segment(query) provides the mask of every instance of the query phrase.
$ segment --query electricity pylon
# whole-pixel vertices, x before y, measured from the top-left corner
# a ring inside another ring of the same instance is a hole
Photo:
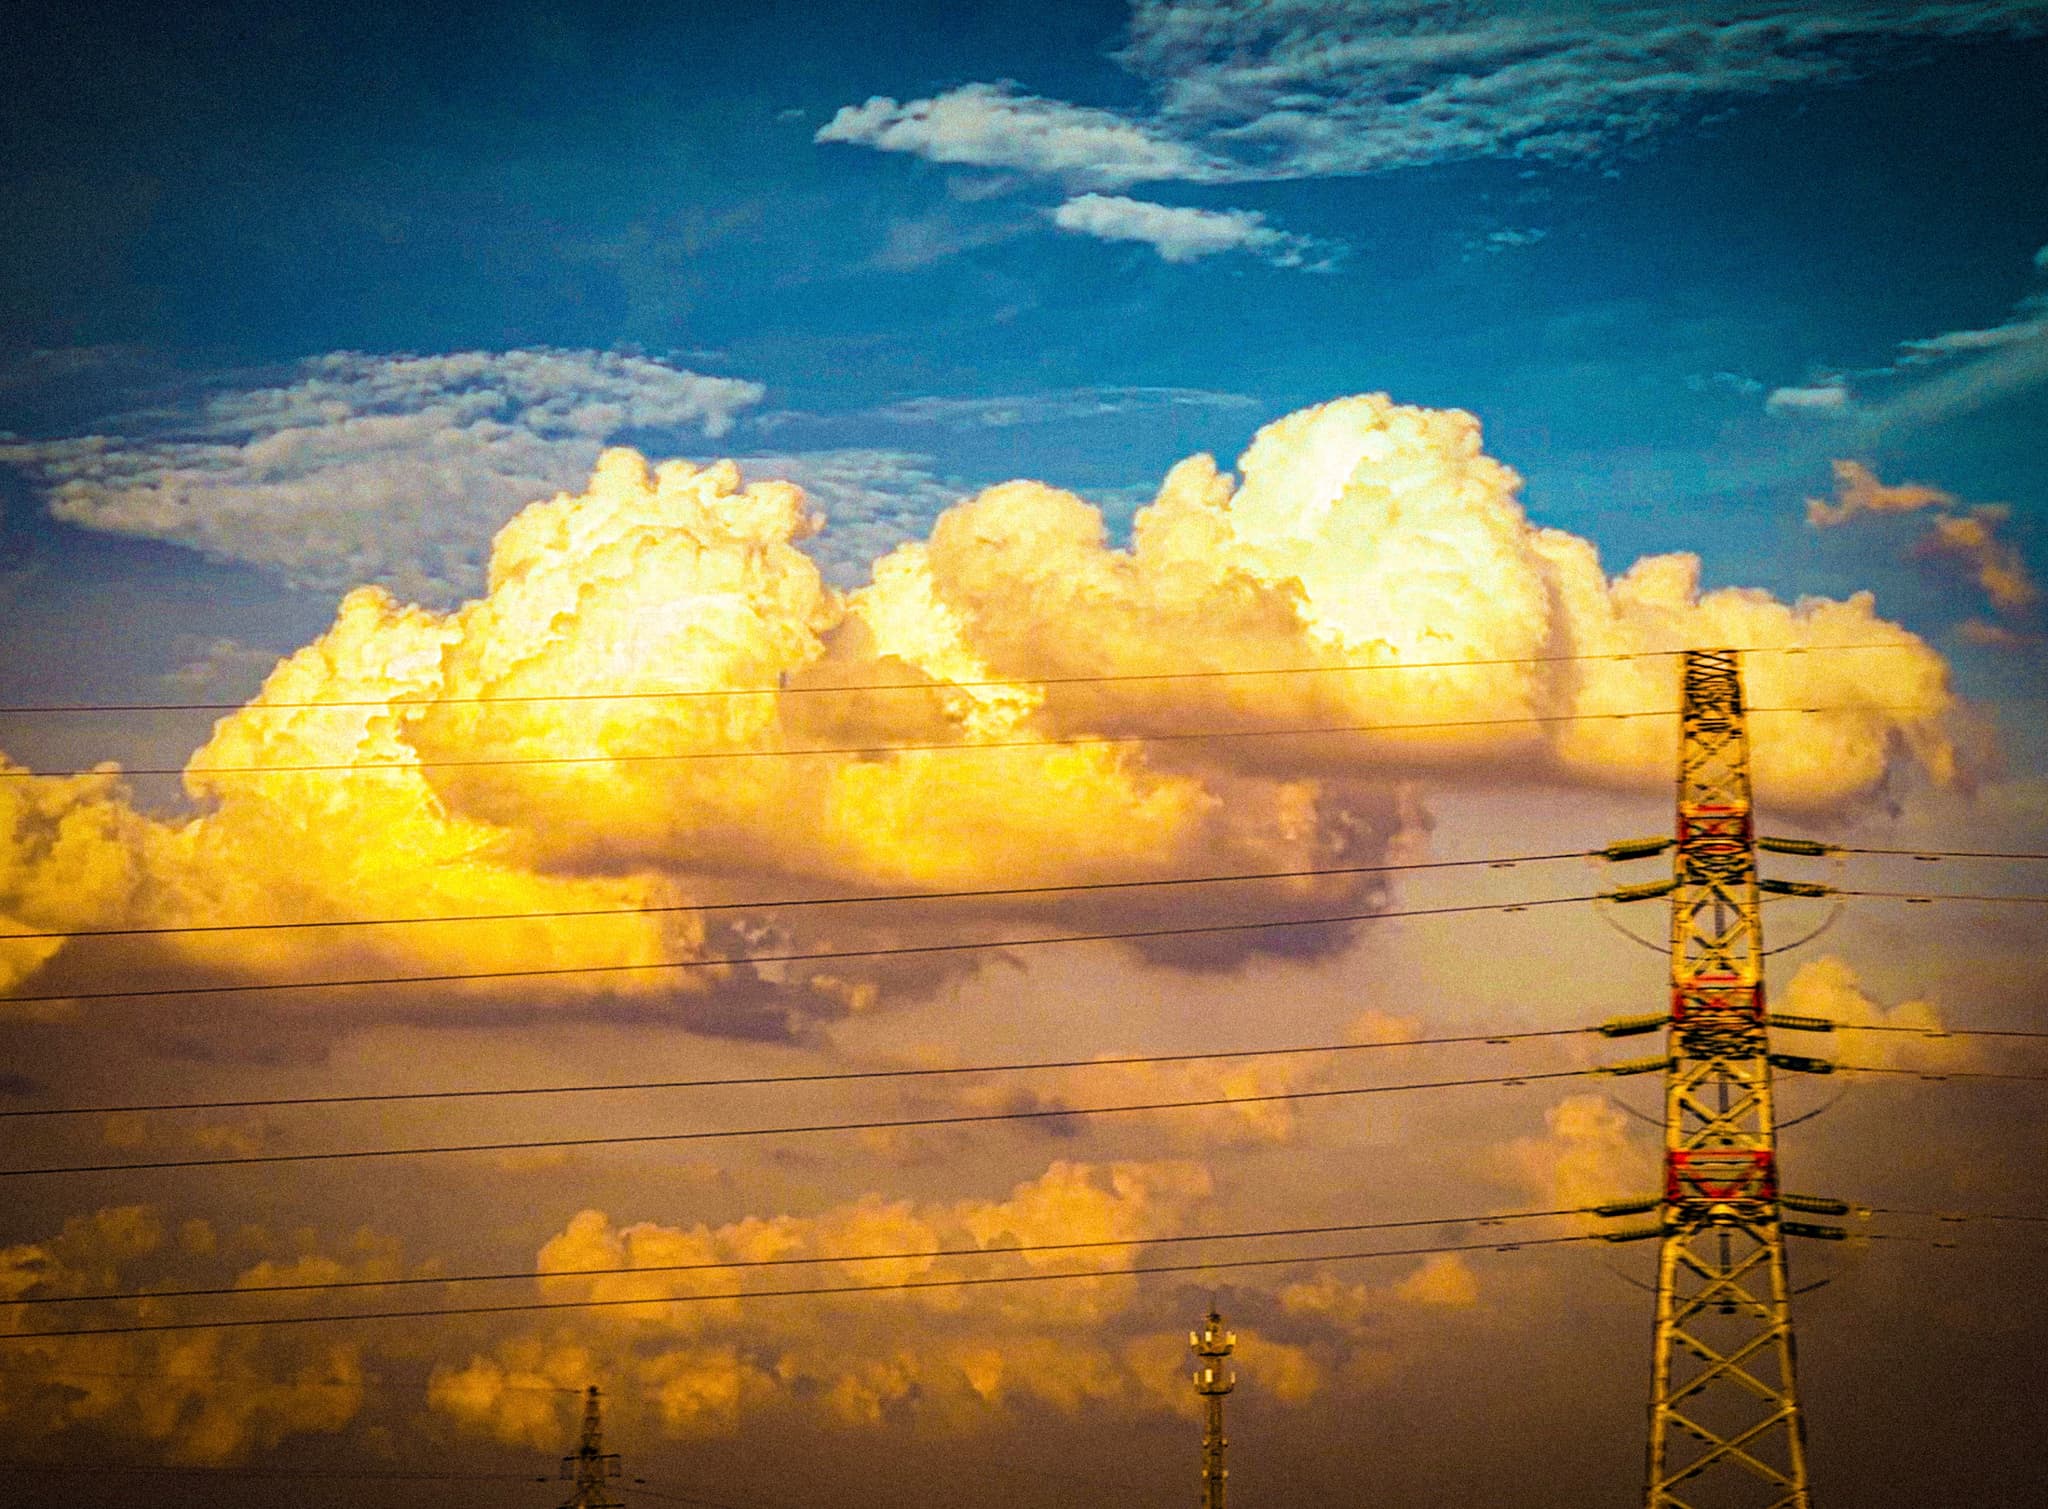
[[[604,1453],[603,1446],[599,1389],[593,1385],[587,1389],[579,1449],[562,1460],[561,1477],[574,1483],[572,1494],[561,1509],[624,1509],[622,1503],[609,1492],[607,1481],[622,1476],[621,1457],[615,1453]]]
[[[1675,848],[1673,879],[1607,893],[1618,901],[1670,896],[1670,1004],[1667,1012],[1608,1023],[1610,1037],[1663,1028],[1669,1034],[1666,1057],[1614,1068],[1621,1073],[1661,1069],[1665,1076],[1665,1154],[1661,1197],[1601,1207],[1606,1215],[1656,1211],[1660,1224],[1611,1239],[1660,1238],[1646,1503],[1649,1509],[1810,1509],[1803,1421],[1796,1386],[1784,1238],[1789,1234],[1840,1239],[1842,1230],[1782,1220],[1783,1208],[1841,1214],[1841,1202],[1780,1194],[1771,1069],[1827,1073],[1827,1061],[1770,1051],[1768,1025],[1821,1029],[1828,1024],[1766,1014],[1748,738],[1739,659],[1734,651],[1698,650],[1684,654],[1675,838],[1613,845],[1609,859],[1642,858]],[[1766,881],[1765,889],[1817,895],[1822,888]],[[1807,852],[1792,841],[1772,841],[1790,852]]]
[[[1196,1389],[1207,1404],[1202,1463],[1202,1509],[1224,1509],[1227,1469],[1225,1464],[1224,1397],[1234,1389],[1236,1377],[1219,1365],[1233,1353],[1235,1334],[1224,1331],[1221,1315],[1212,1308],[1202,1331],[1190,1334],[1191,1346],[1203,1363],[1193,1374]]]

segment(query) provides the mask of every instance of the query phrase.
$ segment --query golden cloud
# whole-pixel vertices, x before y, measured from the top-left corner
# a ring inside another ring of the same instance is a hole
[[[929,939],[931,911],[847,908],[735,918],[643,909],[786,891],[1049,885],[1378,862],[1416,847],[1431,780],[1648,786],[1669,779],[1670,723],[1601,716],[1675,706],[1674,645],[1883,649],[1754,657],[1749,690],[1759,713],[1757,778],[1780,807],[1847,802],[1911,763],[1939,782],[1954,773],[1945,664],[1926,644],[1878,617],[1868,595],[1784,604],[1757,590],[1702,590],[1693,556],[1653,556],[1610,580],[1588,541],[1528,522],[1514,472],[1485,454],[1474,418],[1366,396],[1303,410],[1261,430],[1234,481],[1201,456],[1173,468],[1124,550],[1111,547],[1100,513],[1068,492],[1024,481],[986,490],[877,563],[870,584],[841,596],[799,546],[819,522],[795,486],[609,450],[584,491],[530,506],[497,536],[486,595],[447,614],[398,603],[374,587],[347,595],[329,632],[282,663],[186,765],[187,819],[142,816],[113,776],[0,779],[0,932],[610,910],[622,915],[168,936],[71,948],[54,939],[0,941],[0,984],[76,989],[118,966],[127,979],[249,979],[653,965],[747,952],[823,952]],[[662,1001],[701,1029],[777,1035],[975,967],[955,958],[552,976],[547,1002]],[[957,938],[961,920],[1133,926],[1243,917],[1243,894],[1213,889],[947,905],[940,937]],[[1154,946],[1154,956],[1185,967],[1234,963],[1256,948],[1341,947],[1337,931]],[[1273,908],[1369,910],[1385,887],[1356,877],[1299,881],[1259,892]],[[1310,673],[1040,685],[1033,677],[1155,677],[1264,668]],[[1273,729],[1432,724],[1389,734],[1268,736]],[[518,989],[502,983],[440,993],[445,1006]]]

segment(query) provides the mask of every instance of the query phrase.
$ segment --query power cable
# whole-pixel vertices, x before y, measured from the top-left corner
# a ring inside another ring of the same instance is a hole
[[[699,969],[772,963],[832,961],[853,958],[878,958],[1246,932],[1488,912],[1516,913],[1542,907],[1609,900],[1608,895],[1594,894],[1268,920],[987,940],[774,954],[753,954],[619,964],[536,967],[487,971],[452,971],[432,974],[63,992],[0,997],[0,1005],[245,994],[278,991],[320,990]],[[1830,895],[1899,899],[1916,904],[1943,902],[2048,904],[2048,896],[1830,890]]]
[[[1991,1037],[2025,1039],[2048,1039],[2048,1031],[2021,1029],[1956,1028],[1942,1027],[1921,1027],[1902,1025],[1836,1023],[1834,1031],[1911,1034],[1931,1039],[1955,1037]]]
[[[2048,1215],[2007,1213],[1971,1213],[1903,1207],[1889,1207],[1872,1205],[1860,1208],[1874,1214],[1930,1218],[1949,1223],[1968,1223],[1972,1222],[2048,1224]]]
[[[1992,1071],[1958,1070],[1949,1071],[1903,1067],[1837,1064],[1834,1072],[1908,1076],[1931,1082],[1962,1080],[2048,1083],[2048,1074],[2020,1073]]]
[[[824,1285],[782,1289],[563,1301],[535,1301],[330,1314],[232,1318],[221,1320],[148,1322],[0,1334],[0,1343],[92,1336],[304,1325],[640,1306],[802,1298],[1189,1273],[1489,1251],[1509,1252],[1599,1241],[1600,1236],[1589,1234],[1534,1238],[1524,1241],[1440,1244],[1394,1249],[1296,1254],[1064,1272],[989,1275],[883,1283]]]
[[[52,1305],[334,1291],[474,1283],[571,1279],[693,1272],[724,1272],[778,1267],[913,1261],[968,1257],[1001,1257],[1019,1254],[1343,1234],[1460,1225],[1493,1225],[1590,1213],[1587,1208],[1567,1208],[1295,1227],[1185,1233],[1059,1242],[1025,1243],[996,1247],[962,1247],[865,1254],[835,1254],[545,1271],[526,1270],[467,1274],[95,1293],[47,1296],[22,1295],[9,1300],[10,1306]]]
[[[594,702],[863,693],[897,691],[950,691],[1062,685],[1126,683],[1490,667],[1667,658],[1687,653],[1683,648],[1539,656],[1133,673],[1112,673],[840,685],[811,685],[436,697],[309,701],[11,705],[0,706],[0,715],[55,715],[76,713],[179,712],[226,712],[338,708],[400,708],[471,705]],[[1755,647],[1734,652],[1742,654],[1794,654],[1915,648],[1908,642],[1893,641],[1842,645]]]
[[[1128,880],[906,892],[751,898],[720,902],[529,910],[525,911],[73,929],[6,933],[8,941],[41,941],[89,938],[175,936],[225,933],[383,927],[453,923],[556,920],[595,917],[685,914],[1069,894],[1471,868],[1511,868],[1521,865],[1601,857],[1601,851],[1594,849],[1368,865],[1316,867],[1256,872],[1234,872]],[[2048,859],[2045,855],[1913,851],[1918,858]],[[1838,894],[1904,896],[1910,893],[1834,892]],[[1846,853],[1905,853],[1909,851],[1842,850]]]
[[[2048,895],[2023,895],[1976,893],[1938,893],[1830,888],[1828,894],[1850,897],[1904,900],[1910,904],[1925,904],[1937,901],[1952,901],[1984,903],[2041,904],[2048,903]]]
[[[8,1119],[182,1111],[210,1111],[447,1100],[849,1082],[1248,1059],[1482,1043],[1489,1044],[1589,1034],[1597,1028],[1575,1027],[1368,1042],[1351,1042],[1271,1048],[943,1066],[920,1066],[712,1078],[324,1095],[0,1110],[0,1118]]]
[[[976,1124],[1236,1106],[1494,1085],[1513,1085],[1599,1074],[1596,1068],[1399,1084],[1266,1092],[1251,1095],[1206,1097],[1171,1101],[953,1114],[916,1118],[836,1122],[756,1128],[724,1128],[661,1133],[617,1134],[593,1137],[259,1154],[23,1168],[0,1168],[0,1179],[366,1160],[450,1154],[519,1152],[551,1149],[660,1144]]]
[[[268,1468],[238,1465],[211,1466],[93,1462],[61,1463],[14,1459],[0,1460],[0,1471],[15,1473],[60,1473],[66,1476],[113,1474],[182,1475],[275,1480],[347,1480],[413,1482],[499,1482],[544,1483],[554,1481],[549,1475],[532,1473],[437,1470]]]
[[[2048,861],[2048,852],[2002,851],[1944,851],[1929,849],[1886,848],[1825,844],[1825,849],[1830,853],[1876,856],[1906,857],[1930,862],[1953,859],[1993,860],[2000,861]]]
[[[100,928],[6,933],[7,942],[109,937],[132,937],[483,922],[550,920],[591,917],[683,914],[1030,896],[1468,868],[1499,868],[1593,856],[1598,851],[1562,851],[1547,853],[1372,865],[1322,867],[1256,872],[1221,873],[1147,879],[926,891],[747,899],[717,902],[410,916]]]
[[[829,746],[796,748],[716,749],[638,753],[385,760],[237,766],[38,769],[0,767],[0,779],[63,778],[116,774],[124,777],[383,773],[437,769],[517,768],[676,763],[715,760],[816,757],[869,757],[908,752],[948,753],[1390,733],[1678,717],[1678,708],[1424,721],[1420,722],[1067,736],[1027,739]],[[1857,704],[1750,708],[1749,714],[1852,712],[1929,712],[1918,705]]]
[[[1020,938],[774,954],[751,954],[625,964],[538,967],[487,971],[458,971],[419,975],[71,992],[0,997],[0,1005],[240,994],[282,990],[315,990],[696,969],[760,964],[926,955],[984,950],[1220,934],[1498,911],[1511,912],[1596,900],[1593,895],[1538,899],[1268,920]]]

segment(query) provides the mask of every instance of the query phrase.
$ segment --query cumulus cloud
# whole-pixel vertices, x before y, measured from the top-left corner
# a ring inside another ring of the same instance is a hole
[[[1506,1171],[1536,1198],[1556,1208],[1582,1209],[1613,1200],[1635,1197],[1654,1184],[1657,1158],[1651,1139],[1634,1129],[1623,1111],[1604,1095],[1584,1094],[1566,1098],[1545,1111],[1545,1135],[1513,1139],[1500,1154]]]
[[[1917,1065],[1935,1069],[1965,1067],[1976,1058],[1964,1041],[1946,1037],[1939,1008],[1927,999],[1906,999],[1887,1009],[1866,992],[1855,969],[1839,956],[1825,955],[1802,965],[1776,1000],[1788,1014],[1822,1017],[1848,1027],[1876,1027],[1885,1031],[1844,1033],[1844,1058],[1875,1066]]]
[[[1529,521],[1514,472],[1485,454],[1476,419],[1364,395],[1304,410],[1262,429],[1231,478],[1202,456],[1174,468],[1118,550],[1099,511],[1071,493],[1030,481],[987,488],[881,558],[857,591],[837,592],[801,547],[819,519],[795,484],[609,450],[583,491],[531,505],[497,535],[485,595],[447,614],[359,588],[320,639],[285,660],[185,765],[189,818],[145,816],[112,773],[64,778],[0,773],[0,934],[121,926],[627,909],[606,921],[548,915],[479,927],[176,933],[98,947],[0,935],[0,972],[54,995],[106,979],[248,979],[621,966],[922,943],[933,926],[915,908],[700,914],[674,907],[775,894],[1059,884],[1367,864],[1409,851],[1428,824],[1419,782],[1454,780],[1654,789],[1669,781],[1670,724],[1600,715],[1674,707],[1672,661],[1638,656],[1683,645],[1896,645],[1892,654],[1755,656],[1749,682],[1756,706],[1796,708],[1757,739],[1757,779],[1780,807],[1826,807],[1865,795],[1910,765],[1939,783],[1953,774],[1946,665],[1928,646],[1878,616],[1869,595],[1786,604],[1753,589],[1702,590],[1694,557],[1653,556],[1610,578],[1589,541]],[[701,1031],[766,1036],[925,992],[978,959],[615,971],[439,991],[430,1009],[664,1010]],[[998,898],[948,912],[944,934],[1238,921],[1243,901],[1211,892]],[[1334,927],[1143,945],[1181,969],[1233,967],[1257,950],[1294,954],[1346,945]],[[1263,893],[1276,914],[1371,910],[1387,893],[1373,876],[1302,879]],[[1385,673],[1147,680],[1170,672],[1382,666]],[[1411,726],[1383,736],[1270,737],[1273,730]],[[429,1010],[388,992],[337,1011]],[[1391,670],[1446,659],[1495,664]]]
[[[1092,181],[1102,187],[1168,179],[1205,182],[1359,174],[1490,156],[1573,161],[1596,159],[1722,102],[1805,84],[1843,81],[1880,65],[1907,42],[2039,32],[2048,12],[2037,0],[1829,0],[1799,5],[1783,0],[1638,0],[1589,8],[1504,0],[1448,6],[1433,0],[1383,0],[1366,8],[1339,0],[1135,0],[1120,63],[1152,91],[1152,110],[1141,119],[977,83],[906,105],[882,97],[840,111],[817,139],[857,143],[943,161],[1080,178],[1100,159]]]
[[[130,1300],[56,1308],[23,1304],[22,1300],[82,1296],[133,1285],[137,1266],[160,1256],[169,1241],[160,1212],[145,1206],[122,1206],[73,1217],[55,1238],[0,1249],[0,1327],[14,1337],[0,1372],[0,1422],[16,1442],[47,1438],[84,1425],[118,1438],[160,1446],[173,1461],[212,1466],[235,1462],[294,1436],[337,1433],[347,1428],[363,1409],[368,1383],[360,1344],[287,1332],[221,1331],[119,1336],[37,1338],[36,1332],[85,1324],[116,1324],[162,1318],[162,1305]],[[390,1243],[366,1236],[338,1256],[306,1251],[260,1260],[238,1275],[237,1285],[388,1277],[395,1271]],[[187,1252],[210,1253],[216,1239],[206,1223],[187,1223],[179,1238]],[[276,1242],[271,1234],[249,1227],[237,1242],[242,1247]]]
[[[877,95],[862,105],[842,107],[814,136],[815,142],[865,145],[881,151],[908,153],[941,163],[1019,170],[1114,187],[1147,180],[1201,178],[1214,171],[1209,160],[1196,149],[1113,112],[1020,93],[1007,84],[974,83],[933,98],[903,102]]]
[[[1185,1415],[1192,1395],[1181,1385],[1186,1338],[1177,1324],[1162,1333],[1151,1297],[1122,1272],[1144,1259],[1143,1238],[1185,1227],[1212,1191],[1200,1165],[1160,1161],[1099,1164],[1058,1162],[999,1197],[917,1202],[869,1196],[807,1215],[752,1216],[720,1226],[617,1222],[600,1210],[583,1210],[543,1246],[535,1266],[543,1295],[624,1302],[594,1313],[575,1343],[538,1336],[515,1338],[433,1374],[429,1402],[465,1429],[539,1447],[566,1421],[565,1400],[545,1394],[602,1367],[616,1403],[678,1438],[732,1433],[779,1409],[843,1430],[906,1424],[968,1429],[1030,1406],[1070,1415],[1102,1408]],[[842,1261],[794,1269],[815,1284],[880,1284],[1096,1270],[1107,1276],[1057,1283],[914,1289],[836,1304],[748,1306],[722,1299],[664,1305],[662,1296],[729,1294],[732,1274],[659,1272],[669,1264],[845,1257]],[[1244,1369],[1281,1402],[1297,1403],[1320,1390],[1332,1354],[1327,1328],[1313,1346],[1277,1340],[1237,1326]],[[1386,1300],[1413,1305],[1460,1303],[1459,1276],[1438,1269],[1411,1274]],[[1016,1251],[1039,1243],[1131,1242],[1078,1252]],[[932,1253],[943,1247],[977,1255],[859,1260],[858,1254]],[[628,1271],[578,1278],[593,1267]]]
[[[764,395],[759,383],[696,373],[644,357],[610,352],[532,349],[423,356],[336,353],[302,362],[275,385],[217,391],[194,412],[137,416],[141,438],[101,435],[0,445],[0,459],[26,467],[46,484],[53,515],[81,527],[183,543],[217,557],[272,568],[294,581],[331,589],[374,580],[424,600],[445,601],[478,585],[480,543],[521,505],[586,476],[607,438],[630,430],[690,431],[716,439]]]
[[[1955,562],[1984,594],[1992,608],[2005,615],[2020,614],[2033,607],[2040,599],[2040,589],[2020,551],[1999,533],[2010,517],[2010,509],[2000,504],[1965,506],[1952,494],[1922,483],[1885,485],[1869,467],[1852,459],[1833,462],[1837,485],[1837,500],[1807,499],[1807,522],[1815,528],[1838,527],[1861,515],[1931,511],[1927,529],[1911,548],[1916,557]]]
[[[1217,210],[1163,205],[1122,196],[1088,193],[1067,200],[1052,212],[1053,223],[1061,229],[1110,241],[1131,241],[1149,245],[1168,263],[1185,263],[1228,251],[1243,251],[1281,267],[1301,267],[1323,245],[1314,239],[1284,232],[1266,225],[1263,213],[1239,209]]]

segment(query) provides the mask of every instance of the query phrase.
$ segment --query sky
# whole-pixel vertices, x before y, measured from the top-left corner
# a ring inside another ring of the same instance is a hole
[[[2046,1031],[2039,905],[2048,847],[2042,574],[2048,567],[2048,5],[2024,0],[1318,0],[807,4],[29,7],[0,79],[0,1106],[14,1135],[0,1171],[0,1472],[130,1504],[554,1505],[585,1387],[601,1386],[627,1500],[763,1509],[1188,1503],[1200,1431],[1185,1335],[1213,1302],[1237,1332],[1231,1491],[1240,1504],[1626,1503],[1641,1493],[1654,1246],[1539,1242],[1600,1229],[1572,1211],[1657,1187],[1656,1083],[1581,1072],[1653,1050],[1572,1030],[1660,1008],[1659,910],[1571,900],[1660,873],[1582,856],[1669,827],[1679,648],[1744,648],[1762,829],[1891,853],[1766,859],[1769,873],[1883,895],[1767,905],[1772,1002],[1865,1028]],[[1791,1256],[1813,1479],[1823,1503],[2023,1502],[2038,1491],[2042,1053],[2028,1038],[1849,1032],[1790,1045],[1877,1072],[1782,1077],[1789,1185],[1873,1210]],[[995,1278],[1002,1283],[732,1302],[724,1291]],[[405,1100],[410,1093],[632,1083],[604,1093]],[[290,1317],[291,1323],[51,1337],[49,1331]],[[275,1163],[276,1156],[477,1144],[482,1150]],[[157,1290],[405,1284],[168,1299]],[[423,1307],[467,1313],[382,1321],[300,1318]],[[1077,1108],[1194,1100],[1242,1103],[1090,1116]],[[1258,1256],[1270,1266],[1130,1272]]]

